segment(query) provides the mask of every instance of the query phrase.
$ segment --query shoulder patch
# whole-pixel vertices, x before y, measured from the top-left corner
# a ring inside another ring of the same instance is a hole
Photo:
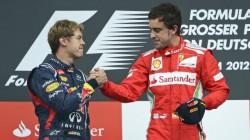
[[[40,65],[39,66],[39,67],[43,67],[49,70],[54,76],[55,77],[57,77],[57,72],[54,68],[53,66],[48,63],[44,63]]]
[[[142,56],[146,56],[152,54],[154,52],[158,50],[155,49],[151,49],[153,50],[150,50],[146,52],[142,53]]]
[[[190,48],[191,49],[205,50],[207,50],[207,49],[198,45],[193,44],[189,43],[186,43],[186,47]]]
[[[52,83],[46,87],[46,92],[50,92],[58,88],[60,85],[58,82],[53,82],[55,83]]]
[[[194,44],[188,43],[186,43],[185,49],[191,50],[197,53],[197,54],[201,54],[204,55],[206,50],[207,50],[207,49]]]

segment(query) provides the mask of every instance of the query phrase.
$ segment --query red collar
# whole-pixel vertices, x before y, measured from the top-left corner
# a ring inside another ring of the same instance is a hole
[[[165,54],[166,55],[171,55],[177,53],[178,53],[182,50],[186,43],[183,39],[181,35],[180,37],[180,41],[179,45],[172,47],[168,48],[170,47],[166,47],[163,49],[162,50]]]

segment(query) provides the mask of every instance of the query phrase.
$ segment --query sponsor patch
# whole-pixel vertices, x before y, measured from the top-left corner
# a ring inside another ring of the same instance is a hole
[[[180,54],[179,57],[179,66],[187,67],[196,68],[197,60],[197,56],[191,56],[191,57],[187,55]]]
[[[157,50],[155,49],[153,49],[148,51],[144,53],[143,52],[143,56],[146,56],[151,54]]]
[[[150,85],[149,85],[150,87],[157,86],[169,85],[178,84],[193,86],[195,86],[196,80],[196,73],[182,72],[168,72],[164,73],[157,73],[149,75]]]
[[[164,113],[160,115],[161,114],[155,113],[153,115],[154,120],[155,119],[166,119],[167,118],[167,114]]]
[[[153,116],[154,119],[158,119],[159,118],[159,114],[158,113],[154,113]]]
[[[72,87],[68,89],[67,92],[70,93],[71,93],[77,89],[77,87]]]
[[[191,109],[190,108],[190,113],[191,113],[195,112],[199,110],[196,106],[195,108]]]
[[[63,70],[59,69],[57,69],[56,72],[60,75],[66,74],[65,73]]]
[[[134,71],[137,71],[137,69],[130,69],[130,72],[129,70],[127,78],[132,76]]]
[[[83,81],[81,76],[78,74],[76,74],[76,80],[81,81]]]
[[[63,92],[63,90],[58,90],[54,91],[54,93],[50,94],[49,93],[49,98],[53,98],[59,94],[61,92]]]
[[[162,68],[162,57],[157,57],[159,58],[152,58],[151,70],[158,70]]]
[[[60,79],[64,82],[65,82],[69,79],[68,78],[64,76],[60,76]]]
[[[51,84],[46,87],[46,92],[50,92],[58,88],[60,85],[58,82],[55,82]]]
[[[44,88],[48,85],[55,81],[56,80],[51,79],[50,80],[45,82],[45,83],[42,84],[43,89]]]
[[[184,59],[184,55],[183,54],[179,54],[179,62],[180,62]]]
[[[72,131],[68,131],[68,135],[73,135],[80,136],[82,135],[78,132]]]
[[[83,89],[82,95],[83,93],[82,97],[83,96],[86,94],[92,94],[94,91],[93,87],[87,83],[84,83],[83,88]]]
[[[223,78],[224,77],[222,73],[221,72],[219,73],[218,74],[214,76],[214,80],[217,81]]]

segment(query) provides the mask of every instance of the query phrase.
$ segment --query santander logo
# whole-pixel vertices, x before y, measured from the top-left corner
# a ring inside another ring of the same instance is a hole
[[[150,82],[150,84],[154,84],[158,82],[157,81],[155,78]]]
[[[14,130],[13,129],[13,134],[18,137],[26,137],[30,135],[31,133],[31,131],[27,128],[26,127],[22,120],[21,121],[19,125],[19,127]]]
[[[180,84],[192,86],[195,86],[196,80],[196,73],[182,72],[174,71],[176,72],[167,72],[150,74],[149,77],[150,83],[150,87],[156,86],[171,85],[176,84]]]

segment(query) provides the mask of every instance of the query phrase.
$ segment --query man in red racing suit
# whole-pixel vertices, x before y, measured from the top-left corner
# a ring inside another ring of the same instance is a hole
[[[228,95],[229,89],[223,76],[218,67],[218,65],[210,50],[205,49],[191,44],[188,44],[181,39],[180,44],[173,48],[167,48],[159,50],[155,49],[147,52],[141,55],[131,68],[127,78],[123,80],[119,86],[110,81],[106,82],[102,88],[102,93],[109,97],[122,102],[131,102],[135,101],[147,90],[148,97],[151,102],[152,107],[151,114],[151,121],[148,130],[148,140],[199,140],[201,136],[196,125],[189,125],[182,123],[174,113],[175,110],[179,105],[194,97],[203,99],[206,104],[206,110],[215,109],[225,101]],[[203,98],[204,90],[209,91],[209,94]]]
[[[133,65],[130,70],[128,76],[124,79],[120,85],[114,84],[113,82],[109,81],[105,83],[101,90],[104,95],[121,102],[131,102],[135,101],[146,91],[149,99],[151,102],[151,120],[148,129],[147,140],[202,140],[206,138],[198,129],[197,124],[193,125],[184,124],[179,119],[174,113],[174,112],[179,105],[195,97],[201,99],[205,102],[207,111],[216,108],[226,101],[229,92],[229,88],[218,66],[218,64],[211,51],[193,44],[186,43],[180,35],[175,35],[178,30],[175,25],[173,28],[167,28],[159,18],[154,19],[149,16],[150,21],[149,25],[151,30],[151,38],[153,39],[156,48],[147,52],[143,53]],[[158,8],[172,6],[170,3],[160,5]],[[210,92],[207,96],[203,97],[204,91]],[[161,32],[167,32],[167,35],[161,36]]]

